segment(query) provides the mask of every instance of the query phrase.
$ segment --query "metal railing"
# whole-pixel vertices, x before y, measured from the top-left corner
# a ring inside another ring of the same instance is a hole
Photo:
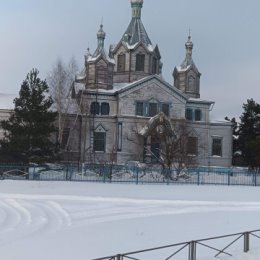
[[[250,242],[252,239],[252,237],[257,238],[258,241],[256,245],[260,249],[260,236],[255,233],[260,232],[260,230],[254,230],[250,231],[232,234],[226,235],[207,238],[203,239],[195,240],[163,246],[146,249],[141,250],[132,252],[125,253],[104,257],[92,259],[93,260],[122,260],[126,259],[139,260],[150,259],[163,260],[176,259],[178,254],[178,260],[180,259],[179,256],[180,252],[183,252],[186,248],[186,257],[182,259],[195,260],[199,259],[198,246],[204,247],[210,250],[215,252],[213,257],[217,257],[222,254],[229,256],[232,256],[232,253],[228,251],[229,248],[240,240],[243,240],[243,252],[245,253],[249,252],[250,248]],[[213,246],[206,242],[226,239],[229,238],[233,238],[223,247],[217,247],[217,245]],[[170,254],[168,250],[168,256],[160,257],[165,249],[170,249]],[[152,256],[147,254],[153,252]],[[212,257],[212,255],[208,255],[207,257]],[[237,250],[236,248],[236,253],[240,253]],[[153,253],[157,251],[157,254]]]
[[[128,167],[124,165],[94,164],[56,164],[34,165],[0,165],[0,179],[15,179],[19,180],[26,179],[30,180],[59,181],[79,181],[111,183],[123,183],[146,184],[189,184],[202,185],[206,184],[223,185],[235,185],[260,186],[260,172],[252,171],[247,169],[227,168],[206,167],[194,168],[188,168],[179,173],[173,170],[164,170],[159,167]]]

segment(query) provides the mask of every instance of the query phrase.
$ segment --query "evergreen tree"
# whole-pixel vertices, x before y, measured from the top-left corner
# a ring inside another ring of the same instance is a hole
[[[239,127],[238,138],[238,147],[245,162],[252,168],[260,168],[260,105],[252,99],[248,99],[246,104],[243,104],[244,111],[240,118],[241,122]]]
[[[239,123],[237,122],[235,117],[234,117],[231,119],[227,117],[225,117],[225,120],[230,122],[232,125],[233,144],[233,165],[240,164],[241,164],[241,152],[239,146],[238,140],[239,134]]]
[[[28,74],[26,78],[23,82],[19,93],[19,97],[14,99],[15,108],[9,120],[0,122],[5,132],[5,137],[0,143],[1,149],[0,151],[2,160],[21,162],[29,162],[31,161],[38,162],[47,160],[53,156],[55,146],[50,140],[51,135],[54,131],[54,121],[57,114],[49,110],[53,103],[52,97],[48,96],[49,89],[47,83],[39,78],[39,70],[33,69]]]

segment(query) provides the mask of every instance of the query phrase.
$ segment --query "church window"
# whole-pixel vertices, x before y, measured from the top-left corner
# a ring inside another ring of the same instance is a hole
[[[193,76],[189,76],[188,81],[188,89],[186,90],[191,91],[193,91],[191,92],[195,91],[195,78]]]
[[[201,121],[201,110],[200,109],[196,109],[195,112],[195,121]]]
[[[162,104],[161,109],[162,112],[167,116],[169,116],[169,104]]]
[[[186,119],[189,120],[193,120],[193,110],[189,108],[187,108],[186,111]]]
[[[105,147],[106,133],[102,132],[94,132],[94,151],[100,151],[105,152]]]
[[[127,55],[123,54],[119,54],[121,55],[118,55],[118,60],[117,71],[120,72],[124,72],[125,70],[125,56]]]
[[[144,71],[145,59],[145,55],[143,54],[137,54],[136,57],[136,71]]]
[[[136,115],[141,116],[145,115],[144,114],[144,103],[142,102],[136,102]]]
[[[220,137],[213,137],[212,140],[212,156],[220,156],[221,158],[222,154],[222,138]]]
[[[153,58],[152,67],[152,74],[157,74],[157,60],[154,56]]]
[[[197,155],[198,151],[198,138],[196,137],[188,137],[187,144],[187,153],[190,155]]]
[[[106,84],[108,81],[108,71],[106,67],[104,66],[97,66],[97,83]]]
[[[149,108],[148,112],[148,116],[151,117],[155,116],[158,112],[158,104],[156,103],[149,103],[148,108]]]
[[[99,114],[100,106],[98,102],[92,102],[91,105],[91,109],[90,110],[92,111],[90,111],[92,115],[98,115]]]
[[[102,102],[104,103],[101,103],[101,115],[109,115],[110,109],[109,103],[105,102]]]

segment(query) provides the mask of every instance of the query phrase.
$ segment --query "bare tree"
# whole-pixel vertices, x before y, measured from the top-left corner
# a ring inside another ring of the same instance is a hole
[[[57,111],[58,115],[58,143],[60,144],[62,143],[63,133],[65,125],[67,115],[70,110],[72,104],[71,99],[71,91],[73,83],[75,79],[75,76],[78,70],[78,67],[75,59],[72,57],[68,63],[69,64],[65,64],[59,57],[56,63],[53,67],[47,78],[48,83],[50,88],[51,95],[54,101],[53,108]]]
[[[172,170],[176,172],[176,178],[180,177],[182,172],[190,166],[197,166],[197,160],[198,144],[197,137],[194,136],[192,129],[189,129],[187,125],[186,120],[174,120],[170,121],[163,113],[160,113],[155,116],[151,118],[144,128],[139,133],[145,137],[151,136],[160,144],[158,160],[162,167],[162,172],[166,178],[171,178],[171,174]],[[148,145],[145,149],[150,149],[149,152],[152,152]],[[151,155],[155,156],[154,154]]]

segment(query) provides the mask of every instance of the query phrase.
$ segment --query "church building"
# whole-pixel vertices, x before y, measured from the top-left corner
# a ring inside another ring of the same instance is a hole
[[[110,45],[108,52],[104,46],[106,35],[102,23],[97,33],[97,48],[92,54],[89,49],[85,55],[85,62],[83,71],[76,78],[72,92],[72,100],[76,106],[73,112],[68,116],[66,129],[63,134],[64,159],[100,163],[112,162],[122,164],[130,160],[145,162],[157,162],[161,145],[151,136],[142,136],[142,130],[151,119],[162,111],[173,125],[177,122],[185,122],[190,134],[187,138],[187,144],[192,144],[190,151],[190,156],[196,157],[199,165],[206,166],[231,166],[232,156],[232,131],[231,124],[227,122],[211,122],[210,113],[215,102],[203,99],[200,95],[200,80],[201,74],[192,58],[193,44],[190,34],[185,45],[184,56],[184,61],[173,69],[173,81],[169,83],[162,78],[162,69],[163,65],[159,47],[153,44],[146,31],[141,18],[143,0],[131,0],[132,17],[129,25],[116,45]]]

